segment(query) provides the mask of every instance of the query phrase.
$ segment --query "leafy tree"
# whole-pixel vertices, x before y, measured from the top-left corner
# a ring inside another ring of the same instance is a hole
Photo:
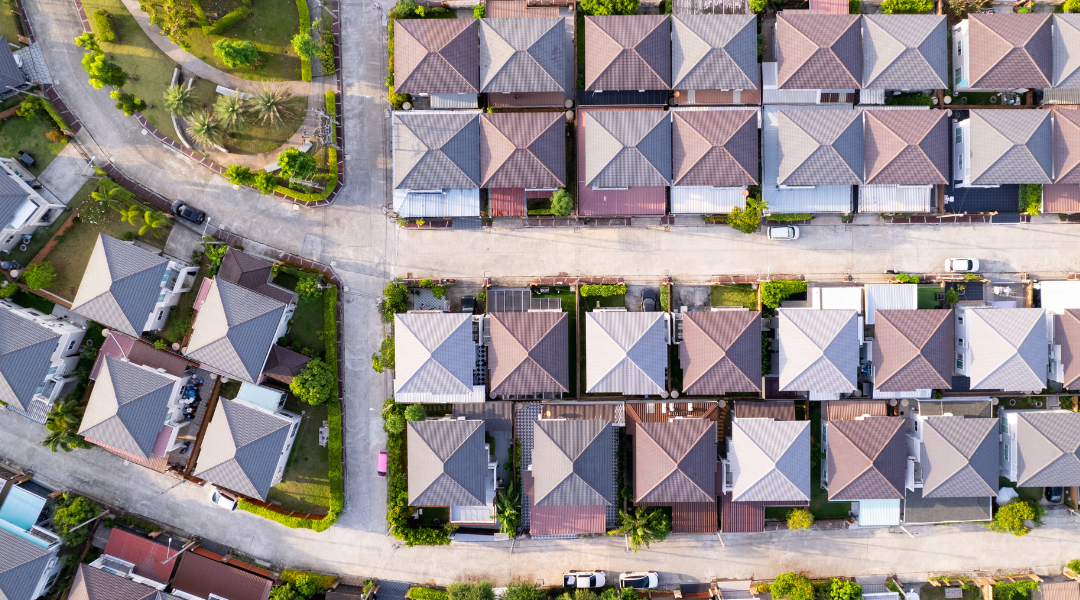
[[[1026,522],[1031,521],[1036,527],[1041,525],[1042,509],[1036,505],[1021,500],[1017,498],[1000,508],[994,515],[994,519],[986,526],[991,530],[1000,533],[1010,533],[1017,537],[1027,535],[1032,528]]]
[[[337,381],[331,366],[318,358],[313,358],[293,380],[290,384],[290,389],[298,398],[312,405],[317,405],[325,403],[337,394]]]
[[[81,436],[68,430],[61,429],[56,431],[51,431],[42,442],[41,445],[49,448],[53,453],[59,449],[66,453],[76,449],[86,449],[94,447]]]
[[[395,434],[400,434],[405,430],[406,424],[406,420],[404,414],[400,411],[395,411],[386,415],[384,419],[384,428],[388,433]]]
[[[639,0],[582,0],[581,5],[583,10],[586,14],[594,16],[617,15],[631,15],[636,14],[639,4]]]
[[[11,298],[19,289],[18,285],[14,282],[10,282],[4,281],[0,278],[0,283],[2,283],[2,286],[0,286],[0,299]]]
[[[264,171],[260,171],[254,175],[253,185],[263,195],[267,195],[273,192],[277,186],[276,177],[271,173]]]
[[[421,421],[425,420],[427,416],[425,406],[418,404],[410,404],[405,408],[404,415],[407,421]]]
[[[252,111],[260,123],[268,123],[272,125],[292,116],[294,109],[286,103],[292,98],[290,92],[282,86],[275,86],[265,85],[261,90],[253,95],[248,101]]]
[[[1016,597],[1023,598],[1030,598],[1031,591],[1039,587],[1037,582],[1028,580],[1029,581],[1004,582],[993,585],[993,596],[994,600],[1011,600]]]
[[[193,106],[193,98],[190,90],[182,85],[171,85],[165,92],[163,96],[164,106],[174,114],[183,117],[191,113]]]
[[[546,591],[541,589],[533,583],[517,582],[507,586],[501,600],[547,600],[547,595]]]
[[[123,112],[127,116],[131,116],[136,112],[140,112],[146,110],[147,104],[142,100],[132,94],[118,91],[114,91],[110,93],[110,97],[117,101],[115,107]]]
[[[44,289],[56,279],[57,273],[54,267],[49,262],[40,262],[31,264],[25,270],[22,277],[28,288],[33,289]]]
[[[162,0],[161,5],[151,0],[140,0],[139,7],[150,16],[151,25],[158,27],[163,35],[169,38],[172,42],[185,49],[189,49],[190,45],[186,36],[186,31],[194,17],[193,11],[189,10],[188,4],[177,0]]]
[[[303,573],[294,580],[286,583],[271,590],[270,600],[308,600],[326,590],[312,574]]]
[[[255,65],[260,62],[260,55],[257,47],[253,42],[224,38],[216,41],[213,45],[213,49],[214,55],[220,58],[228,67],[232,68]]]
[[[299,57],[311,59],[317,56],[321,50],[320,45],[312,36],[309,32],[305,31],[297,34],[292,38],[291,42],[294,49]]]
[[[25,97],[20,104],[16,111],[16,115],[25,117],[28,121],[45,111],[44,99],[37,96],[30,95]]]
[[[631,548],[636,553],[643,544],[647,549],[652,542],[664,540],[671,531],[671,520],[664,510],[658,509],[649,509],[640,505],[629,512],[620,510],[618,514],[620,526],[607,534],[613,536],[625,536]]]
[[[788,513],[787,522],[789,528],[793,530],[806,530],[810,528],[814,522],[814,518],[808,509],[793,509]]]
[[[520,509],[521,505],[521,496],[516,484],[516,478],[512,476],[505,488],[499,491],[495,500],[495,505],[500,527],[500,532],[514,537],[521,525]]]
[[[169,219],[161,212],[154,210],[146,210],[143,215],[143,220],[144,224],[139,229],[138,235],[142,236],[151,233],[155,238],[160,239],[161,235],[158,231],[169,224]]]
[[[248,167],[241,165],[234,164],[227,167],[224,177],[231,183],[235,185],[251,185],[254,183],[255,175]]]
[[[1025,212],[1031,215],[1039,215],[1042,207],[1042,194],[1043,190],[1042,185],[1036,184],[1021,184],[1019,187],[1019,208],[1020,212]]]
[[[89,82],[92,87],[99,89],[107,85],[117,89],[122,88],[128,80],[128,75],[120,66],[106,58],[104,54],[90,52],[83,55],[82,66],[89,76]]]
[[[959,301],[959,294],[955,288],[950,287],[945,291],[944,298],[947,305],[956,305]]]
[[[304,272],[300,274],[295,290],[301,299],[308,298],[317,298],[321,296],[322,292],[319,288],[320,275],[310,272]]]
[[[809,579],[794,572],[779,574],[769,588],[769,590],[773,598],[783,598],[787,600],[814,600],[814,588],[813,584]]]
[[[309,154],[300,151],[296,148],[290,148],[278,155],[277,163],[280,168],[281,177],[288,179],[310,180],[315,175],[318,165],[314,157]]]
[[[221,263],[228,250],[229,246],[222,244],[204,244],[205,257],[213,263],[217,264]]]
[[[764,282],[761,287],[761,292],[762,304],[769,308],[778,308],[783,300],[794,294],[806,291],[806,283],[802,281],[783,280]]]
[[[408,307],[409,293],[408,289],[400,279],[394,279],[389,282],[383,291],[383,299],[379,304],[379,311],[384,322],[389,323],[394,322],[394,314],[408,312]]]
[[[480,19],[485,17],[486,13],[486,6],[483,4],[477,4],[473,9],[473,14],[474,18]]]
[[[415,0],[397,0],[395,7],[393,11],[398,18],[405,19],[410,18],[415,15],[417,8],[417,4]]]
[[[394,337],[388,337],[382,342],[378,351],[372,355],[372,365],[375,372],[382,373],[387,370],[393,370],[395,366],[395,344]]]
[[[94,54],[101,54],[103,53],[96,39],[95,33],[85,32],[74,39],[76,44],[76,45]]]
[[[882,12],[886,14],[924,14],[933,11],[933,4],[932,0],[884,0],[881,5]]]
[[[85,408],[75,397],[69,397],[66,401],[54,404],[47,414],[47,424],[50,423],[58,430],[77,431],[81,423]]]
[[[1064,4],[1064,8],[1065,12],[1070,13],[1075,13],[1080,12],[1080,0],[1067,0]]]
[[[204,147],[215,145],[220,141],[223,131],[214,114],[209,111],[204,109],[191,115],[188,120],[187,131],[193,142]]]
[[[755,13],[760,13],[764,11],[767,5],[767,0],[749,0],[749,6],[751,10]]]
[[[127,223],[135,228],[140,226],[138,222],[142,215],[142,212],[139,207],[133,204],[123,205],[116,203],[110,205],[121,214],[121,222]]]
[[[862,596],[862,586],[852,581],[833,578],[830,585],[829,596],[830,600],[861,600]]]
[[[752,197],[748,197],[746,203],[746,208],[734,207],[727,217],[727,223],[736,230],[746,234],[752,234],[758,230],[763,213],[767,206],[767,202]]]
[[[97,516],[101,511],[100,507],[84,497],[64,493],[53,516],[53,529],[66,545],[77,546],[84,544],[89,537],[92,528],[88,525],[74,529],[85,522]]]
[[[553,214],[559,216],[565,216],[570,215],[574,207],[574,197],[564,188],[558,188],[553,194],[551,198],[551,209]]]
[[[493,588],[491,582],[482,581],[474,584],[460,583],[451,584],[447,589],[449,600],[495,600]]]
[[[232,132],[241,129],[245,122],[246,118],[246,109],[244,101],[237,95],[226,94],[219,95],[214,104],[214,112],[218,122],[224,131]]]

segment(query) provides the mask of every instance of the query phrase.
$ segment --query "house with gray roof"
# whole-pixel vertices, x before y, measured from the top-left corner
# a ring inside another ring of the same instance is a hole
[[[622,15],[618,16],[585,16],[585,89],[589,91],[638,90],[670,90],[672,61],[671,24],[667,15]]]
[[[565,92],[567,83],[567,62],[565,54],[574,48],[564,17],[536,17],[532,18],[487,18],[479,20],[479,39],[480,47],[479,70],[480,93],[510,93]]]
[[[0,371],[0,401],[6,403],[7,408],[42,424],[46,422],[47,414],[56,400],[71,391],[78,381],[74,371],[80,357],[81,345],[87,329],[83,326],[49,315],[43,314],[36,309],[20,307],[7,298],[0,301]]]
[[[727,214],[736,206],[745,208],[745,197],[743,193],[747,186],[758,184],[758,146],[759,114],[757,110],[734,110],[723,108],[684,107],[671,109],[672,170],[671,213]]]
[[[286,304],[295,304],[297,300],[297,293],[273,283],[273,269],[275,262],[246,253],[233,247],[228,247],[215,278],[241,286]]]
[[[665,378],[669,339],[668,314],[659,312],[634,312],[594,310],[586,314],[586,393],[601,393],[631,395],[658,395],[663,398],[668,397]]]
[[[1035,308],[1002,308],[961,304],[956,307],[956,357],[955,372],[970,378],[970,390],[999,390],[1011,392],[1031,392],[1045,389],[1049,362],[1048,329],[1045,310]]]
[[[958,94],[964,91],[1004,91],[1028,88],[1042,89],[1051,87],[1054,70],[1054,47],[1052,31],[1052,13],[1012,14],[972,13],[952,26],[952,57],[954,90]]]
[[[999,470],[998,418],[977,418],[962,414],[927,416],[919,414],[919,428],[907,435],[917,451],[916,461],[909,461],[907,480],[909,490],[921,489],[921,498],[980,498],[984,504],[988,498],[997,495]]]
[[[752,14],[674,14],[671,21],[671,89],[688,92],[700,90],[754,90],[758,89],[757,38],[757,16]]]
[[[930,390],[952,389],[954,331],[954,318],[951,310],[918,310],[876,310],[872,351],[872,374],[875,392],[900,393],[910,393],[909,397],[930,397]]]
[[[195,307],[197,312],[187,347],[183,352],[188,358],[202,363],[205,368],[247,382],[259,382],[271,348],[287,331],[288,324],[295,310],[295,304],[287,304],[216,277],[211,281],[204,297],[202,293]]]
[[[583,114],[589,134],[583,150],[585,158],[584,183],[594,189],[611,188],[625,188],[635,186],[670,186],[672,165],[671,120],[666,111],[589,110]]]
[[[768,204],[770,211],[780,213],[822,213],[826,212],[847,213],[852,212],[852,185],[842,185],[786,186],[780,182],[780,170],[782,153],[780,132],[781,112],[790,109],[847,112],[852,112],[849,104],[812,104],[807,106],[779,105],[765,105],[762,110],[761,154],[762,197]]]
[[[968,111],[969,116],[952,124],[954,144],[953,178],[957,187],[974,186],[994,186],[1004,184],[1052,184],[1054,171],[1052,111],[1007,111],[983,109]]]
[[[567,527],[574,528],[575,533],[604,533],[605,519],[576,519],[571,517],[576,513],[588,514],[596,511],[603,516],[607,507],[614,505],[616,499],[614,458],[617,439],[610,421],[594,420],[542,419],[533,422],[533,440],[531,473],[533,486],[530,496],[531,507],[541,507],[541,511],[550,510],[562,515],[567,522],[563,524],[563,531]]]
[[[1080,88],[1080,56],[1074,50],[1080,42],[1080,15],[1072,13],[1053,14],[1052,37],[1053,41],[1052,74],[1052,84],[1055,89],[1075,89]]]
[[[44,519],[49,518],[47,494],[52,491],[33,482],[17,485],[0,477],[0,564],[0,598],[7,600],[35,600],[44,594],[53,584],[62,567],[57,557],[62,541],[45,524]]]
[[[49,226],[66,206],[54,200],[47,200],[26,183],[35,179],[34,175],[14,159],[8,158],[0,158],[0,233],[0,251],[9,252],[20,244],[23,235],[31,235],[40,227]],[[12,91],[0,86],[0,99],[7,96],[1,91]],[[4,47],[10,58],[10,50],[4,43]],[[0,44],[5,39],[0,36]],[[0,79],[3,78],[1,67]]]
[[[804,89],[853,90],[861,87],[863,68],[863,62],[860,15],[821,14],[810,11],[783,11],[777,15],[775,39],[779,89]]]
[[[856,310],[822,309],[788,309],[780,308],[778,336],[780,346],[779,357],[779,385],[781,391],[808,391],[812,394],[831,395],[848,394],[857,388],[857,375],[859,364],[860,337],[858,316]]]
[[[1063,389],[1076,389],[1080,380],[1080,309],[1072,308],[1060,309],[1060,314],[1053,314],[1054,327],[1053,332],[1051,366],[1051,378],[1060,384]],[[1048,305],[1044,301],[1043,306]]]
[[[810,422],[759,417],[745,418],[737,417],[732,420],[731,437],[726,440],[727,456],[723,465],[723,491],[731,493],[732,502],[762,502],[796,504],[809,501],[811,493],[810,458],[811,444]]]
[[[436,94],[471,94],[475,103],[475,95],[479,90],[479,70],[480,56],[479,27],[477,19],[396,19],[394,23],[395,59],[394,85],[396,93],[421,95]]]
[[[491,397],[510,397],[521,396],[541,398],[559,397],[569,391],[568,314],[563,312],[536,311],[532,312],[493,312],[488,314],[485,327],[490,333],[490,342],[488,346],[488,362]]]
[[[481,188],[522,188],[526,190],[552,190],[566,186],[566,123],[563,113],[549,112],[502,112],[481,115],[479,144]]]
[[[863,123],[861,111],[817,110],[782,110],[779,114],[779,140],[780,160],[778,182],[784,186],[857,185],[863,182]]]
[[[27,89],[32,86],[16,60],[6,36],[0,35],[0,99],[5,99],[17,94],[19,90]]]
[[[394,197],[394,210],[401,217],[463,217],[480,215],[479,188],[481,184],[480,153],[480,111],[396,111],[392,120],[392,142]]]
[[[245,496],[265,501],[270,488],[281,481],[300,423],[300,416],[279,408],[272,410],[244,401],[219,398],[206,432],[193,474],[214,484]]]
[[[484,402],[486,397],[485,386],[474,383],[473,370],[476,365],[477,344],[472,335],[473,318],[465,313],[411,312],[395,315],[396,360],[394,386],[394,396],[398,402],[421,403]]]
[[[1000,475],[1016,483],[1017,487],[1070,487],[1080,484],[1080,413],[1063,410],[1014,410],[1001,408],[998,412],[998,417],[1001,421]]]
[[[69,600],[180,600],[177,596],[165,593],[154,588],[101,569],[95,568],[85,564],[79,564],[68,596]]]
[[[408,457],[408,488],[409,506],[425,507],[486,506],[493,508],[495,492],[495,466],[490,458],[485,442],[485,423],[481,420],[441,420],[408,421],[407,437]]]
[[[946,20],[944,15],[900,14],[873,14],[862,16],[863,73],[862,84],[863,89],[904,90],[948,89],[948,66]]]
[[[682,340],[679,346],[679,359],[683,374],[683,393],[689,395],[722,395],[733,392],[760,392],[762,383],[761,362],[762,343],[761,332],[761,311],[724,310],[720,311],[682,313]]]
[[[195,281],[198,268],[136,246],[131,242],[121,241],[104,234],[99,234],[71,308],[75,312],[89,319],[134,337],[140,337],[143,332],[161,330],[171,309],[177,305],[182,294],[191,290]]]

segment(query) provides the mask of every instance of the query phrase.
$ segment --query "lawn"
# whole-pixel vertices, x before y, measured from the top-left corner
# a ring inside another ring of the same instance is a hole
[[[538,298],[560,298],[563,312],[568,313],[568,344],[569,376],[570,388],[566,396],[572,397],[575,395],[574,383],[577,379],[577,356],[576,339],[577,325],[575,299],[575,293],[566,288],[560,288],[552,287],[548,293],[539,293],[535,287],[533,297]]]
[[[241,78],[257,81],[285,81],[301,79],[301,66],[300,59],[291,45],[291,38],[299,32],[299,17],[296,3],[292,0],[261,0],[250,5],[251,15],[219,35],[205,35],[197,24],[188,29],[187,38],[191,45],[189,52],[215,68]],[[224,38],[244,40],[254,42],[259,49],[261,64],[258,68],[240,67],[228,67],[213,52],[213,43]],[[241,0],[202,0],[201,5],[211,22],[242,6]]]
[[[758,291],[752,288],[751,284],[732,285],[712,286],[710,293],[710,304],[715,307],[724,306],[742,306],[755,311],[758,309],[757,305]]]
[[[849,502],[828,502],[828,490],[820,486],[821,472],[819,467],[813,467],[811,471],[811,491],[810,510],[816,519],[843,519],[848,517],[851,508]],[[810,402],[810,413],[812,449],[815,443],[820,444],[821,416],[821,402]]]
[[[917,287],[917,305],[918,309],[936,309],[940,308],[940,302],[935,298],[936,294],[941,292],[940,286],[921,285]]]
[[[84,202],[97,185],[97,179],[89,179],[68,203],[69,210],[63,211],[60,215],[49,227],[36,229],[29,244],[26,251],[19,250],[17,246],[9,253],[9,257],[23,265],[28,265],[37,254],[73,214],[75,209]]]
[[[327,409],[325,405],[313,406],[300,401],[290,394],[285,405],[284,409],[297,415],[305,412],[283,475],[282,481],[270,489],[267,499],[291,511],[326,515],[328,513],[330,500],[329,465],[329,449],[318,445],[319,436],[317,432],[327,418]]]
[[[307,106],[307,98],[293,98],[286,103],[292,112],[290,117],[282,120],[276,124],[260,123],[249,121],[238,131],[227,136],[224,140],[224,147],[230,152],[240,154],[258,154],[275,150],[285,144],[300,127],[305,119],[305,110]],[[325,157],[320,163],[325,165]]]
[[[54,123],[46,114],[42,113],[30,119],[14,115],[0,122],[0,156],[18,159],[18,151],[28,151],[36,160],[35,166],[27,168],[35,175],[39,175],[55,158],[64,148],[68,142],[65,137],[59,142],[53,143],[46,137],[47,133],[57,129]]]
[[[44,314],[49,315],[55,307],[54,303],[42,297],[21,289],[10,298],[12,302],[24,308],[32,308],[38,310]]]
[[[325,346],[321,334],[325,327],[323,297],[313,298],[299,298],[296,310],[289,322],[289,329],[285,336],[285,345],[298,352],[313,357],[323,357],[325,353]],[[298,273],[294,268],[287,267],[280,269],[273,281],[277,285],[294,291],[298,281]]]
[[[19,30],[16,21],[18,17],[9,11],[15,8],[14,3],[10,0],[5,0],[2,5],[4,14],[0,19],[0,34],[5,36],[9,43],[19,44],[18,36]]]
[[[1004,477],[999,477],[998,488],[1010,487],[1015,489],[1019,496],[1019,499],[1036,504],[1039,504],[1043,496],[1044,488],[1040,487],[1026,487],[1022,488],[1016,487],[1013,482]]]

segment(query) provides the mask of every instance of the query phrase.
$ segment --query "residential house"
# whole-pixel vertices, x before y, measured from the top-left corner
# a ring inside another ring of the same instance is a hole
[[[541,418],[533,423],[533,445],[526,483],[532,484],[526,491],[529,497],[530,533],[534,535],[562,535],[606,532],[607,511],[616,503],[616,460],[618,440],[611,422],[606,420],[577,420],[560,418],[552,419]]]
[[[679,345],[679,359],[683,374],[683,393],[689,395],[720,395],[743,392],[760,392],[762,388],[761,356],[762,350],[761,312],[745,310],[718,310],[707,312],[691,312],[676,314],[675,318],[681,320],[682,339]]]
[[[1049,378],[1053,381],[1058,383],[1062,389],[1077,389],[1080,378],[1080,308],[1070,308],[1062,310],[1060,314],[1053,314],[1053,334],[1049,372]]]
[[[1054,48],[1052,32],[1052,13],[1011,14],[972,13],[952,27],[952,45],[953,85],[956,93],[979,90],[988,91],[1052,87]]]
[[[480,59],[479,23],[477,19],[399,19],[394,21],[395,60],[394,89],[396,93],[430,97],[432,108],[465,106],[476,108],[479,89]]]
[[[395,315],[396,363],[394,385],[394,397],[398,402],[419,403],[485,402],[486,388],[474,372],[477,365],[478,341],[473,334],[474,318],[466,313],[411,312]],[[483,320],[477,322],[482,326]]]
[[[480,111],[399,111],[394,113],[392,123],[394,210],[400,217],[460,217],[479,216],[480,212],[480,121]]]
[[[758,184],[758,131],[761,127],[759,110],[722,108],[685,107],[671,109],[672,174],[671,213],[713,214],[730,212],[734,207],[745,208],[747,186]],[[702,17],[721,15],[698,15]]]
[[[930,398],[933,390],[947,390],[952,389],[954,325],[952,310],[885,310],[877,309],[875,313],[873,342],[867,342],[872,345],[872,367],[870,375],[874,382],[874,398]]]
[[[186,348],[182,350],[187,357],[202,364],[204,368],[245,382],[254,383],[260,381],[269,354],[278,339],[286,334],[289,321],[295,311],[295,303],[286,303],[219,278],[206,278],[203,283],[194,307],[197,312]]]
[[[0,99],[6,99],[16,95],[22,90],[32,87],[32,83],[28,79],[20,67],[19,61],[15,56],[7,40],[6,36],[0,35]]]
[[[566,120],[563,113],[547,112],[483,113],[480,120],[480,186],[488,189],[492,216],[527,216],[526,198],[549,198],[555,190],[566,186]]]
[[[50,225],[66,207],[49,194],[51,199],[47,199],[28,184],[35,178],[12,158],[0,158],[0,225],[0,251],[9,252],[21,243],[23,236],[31,235],[40,227]],[[7,52],[0,51],[0,86],[6,77],[3,55],[10,57],[10,51],[4,41],[4,37],[0,35],[0,43]],[[5,97],[8,90],[0,87],[0,98]]]
[[[948,65],[946,19],[944,15],[918,14],[872,14],[862,16],[862,35],[863,55],[861,88],[869,90],[919,90],[948,88]]]
[[[565,312],[537,311],[533,312],[494,312],[488,314],[486,329],[489,333],[488,358],[490,393],[491,397],[518,398],[557,398],[569,391],[568,316]]]
[[[779,325],[777,334],[780,346],[779,357],[779,381],[780,391],[808,391],[811,399],[838,399],[839,394],[848,394],[859,387],[857,380],[859,366],[860,326],[856,310],[813,310],[780,308],[779,313]]]
[[[601,91],[651,91],[671,89],[672,51],[670,18],[666,15],[629,15],[625,16],[585,16],[585,90],[594,92]]]
[[[485,441],[485,421],[461,418],[408,422],[407,437],[408,459],[408,484],[409,506],[420,507],[449,507],[450,513],[459,515],[457,521],[495,523],[494,500],[496,492],[496,475],[497,461],[490,454],[490,447]]]
[[[300,374],[311,358],[285,347],[275,344],[271,349],[264,366],[263,375],[266,379],[273,380],[284,385],[289,385],[296,376]]]
[[[908,453],[904,435],[905,419],[885,416],[871,416],[840,420],[826,420],[822,422],[822,445],[826,447],[826,458],[822,463],[822,486],[827,487],[829,501],[858,501],[859,523],[863,527],[896,525],[900,524],[901,502],[904,498]]]
[[[177,600],[177,596],[165,593],[159,588],[152,587],[115,573],[109,568],[97,568],[84,564],[79,564],[69,593],[67,597],[71,600]]]
[[[273,270],[274,262],[249,254],[229,246],[215,277],[220,280],[235,284],[286,304],[295,304],[297,300],[296,293],[273,283]]]
[[[1053,14],[1052,33],[1053,31],[1052,83],[1055,90],[1074,90],[1080,87],[1080,58],[1073,49],[1080,41],[1080,16],[1070,13]]]
[[[780,160],[778,183],[782,186],[857,185],[863,182],[863,123],[861,111],[782,110],[779,114],[779,138]]]
[[[757,54],[757,16],[750,14],[673,14],[671,22],[671,86],[674,104],[758,104],[760,100]]]
[[[1080,110],[1073,106],[1056,107],[1052,114],[1053,128],[1053,167],[1054,185],[1043,185],[1042,204],[1040,211],[1048,213],[1067,213],[1080,212],[1080,160],[1080,152],[1072,149],[1080,147]]]
[[[801,141],[808,137],[802,133],[791,134],[793,124],[787,118],[782,137],[781,130],[781,113],[789,109],[803,111],[834,111],[842,114],[825,121],[840,122],[853,111],[851,104],[817,104],[815,98],[810,105],[802,106],[783,105],[766,105],[763,110],[762,148],[761,157],[762,179],[762,197],[767,203],[770,211],[778,213],[817,213],[830,212],[847,213],[852,211],[852,188],[850,184],[836,185],[789,185],[781,181],[781,165],[786,145],[788,153],[806,151],[792,145],[792,140]],[[857,154],[845,147],[849,142],[845,141],[838,146],[844,149],[850,166],[844,168],[850,180],[855,168],[862,169],[861,148]],[[787,159],[789,169],[798,161],[796,155],[791,155]],[[850,140],[850,144],[861,146],[862,140]],[[844,161],[834,154],[832,162]],[[826,155],[833,150],[826,148],[821,153]],[[767,86],[764,91],[767,99],[770,92]],[[809,90],[813,94],[820,95],[817,90]],[[786,94],[791,90],[779,90]],[[817,142],[813,142],[814,148],[818,146]]]
[[[1000,475],[1015,483],[1017,487],[1070,487],[1080,484],[1080,413],[1062,410],[1014,410],[1001,407],[998,412],[1001,428]]]
[[[80,348],[86,332],[84,327],[57,317],[43,314],[33,308],[22,308],[8,299],[0,300],[0,331],[5,332],[0,338],[0,399],[11,410],[44,424],[48,413],[55,401],[70,392],[78,381],[74,371],[80,357]]]
[[[139,535],[115,526],[110,532],[104,551],[90,566],[157,590],[165,590],[171,579],[184,542],[166,536],[159,536],[166,539],[159,540]]]
[[[1044,389],[1046,385],[1049,359],[1048,354],[1048,329],[1044,310],[1032,308],[1002,308],[961,303],[955,309],[956,362],[955,373],[969,377],[971,390],[1000,390],[1008,392],[1032,392]]]
[[[503,18],[490,17],[479,20],[479,91],[488,95],[489,101],[496,95],[503,97],[495,99],[495,105],[563,107],[567,91],[574,89],[576,83],[573,78],[573,39],[572,20],[563,17]]]
[[[670,342],[669,314],[659,312],[628,312],[624,310],[596,310],[586,313],[586,393],[599,393],[669,397],[666,388],[667,347]]]
[[[185,600],[215,600],[219,598],[231,600],[268,600],[273,585],[273,581],[252,573],[192,552],[188,552],[183,555],[172,582],[172,595]]]
[[[953,179],[956,187],[993,187],[1005,184],[1048,184],[1053,182],[1053,142],[1052,111],[1006,111],[986,109],[968,110],[969,117],[953,121]]]
[[[31,481],[20,484],[0,479],[0,498],[4,499],[0,507],[0,596],[6,600],[35,600],[51,588],[59,574],[61,566],[58,555],[61,544],[59,537],[44,524],[51,517],[47,511],[49,490]]]
[[[300,426],[301,417],[282,408],[285,398],[285,393],[244,382],[235,400],[220,397],[206,432],[193,475],[245,496],[265,501],[270,488],[280,482]]]
[[[137,246],[132,242],[125,242],[103,234],[99,234],[71,308],[75,312],[84,317],[131,336],[138,337],[145,331],[156,331],[163,327],[171,309],[177,305],[182,294],[192,289],[198,268]]]
[[[578,172],[579,179],[577,204],[579,216],[604,216],[663,215],[666,208],[666,186],[670,185],[672,164],[671,119],[666,111],[653,108],[579,108],[577,122]],[[607,18],[638,18],[634,17],[602,17]]]
[[[863,77],[863,60],[860,15],[821,14],[808,11],[784,11],[777,14],[776,27],[777,86],[780,90],[799,89],[850,91],[860,88]]]
[[[718,474],[717,422],[710,418],[691,418],[671,418],[666,422],[643,421],[636,424],[633,436],[634,452],[634,503],[638,506],[670,506],[672,510],[672,532],[677,533],[713,533],[717,531],[717,495],[716,482]]]
[[[997,418],[992,417],[992,403],[990,398],[952,398],[920,401],[915,417],[910,419],[907,435],[909,454],[905,488],[904,523],[923,523],[990,520],[991,516],[992,498],[997,495],[999,468],[999,426]]]
[[[930,212],[935,193],[934,186],[949,184],[949,166],[948,143],[949,125],[944,110],[863,110],[864,185],[859,186],[859,212],[905,213]],[[867,15],[874,16],[920,17],[932,15]]]

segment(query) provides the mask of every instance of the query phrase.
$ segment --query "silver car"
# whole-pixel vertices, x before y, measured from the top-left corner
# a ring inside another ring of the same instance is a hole
[[[770,240],[794,240],[800,238],[800,229],[796,226],[776,226],[767,228],[767,235]]]

